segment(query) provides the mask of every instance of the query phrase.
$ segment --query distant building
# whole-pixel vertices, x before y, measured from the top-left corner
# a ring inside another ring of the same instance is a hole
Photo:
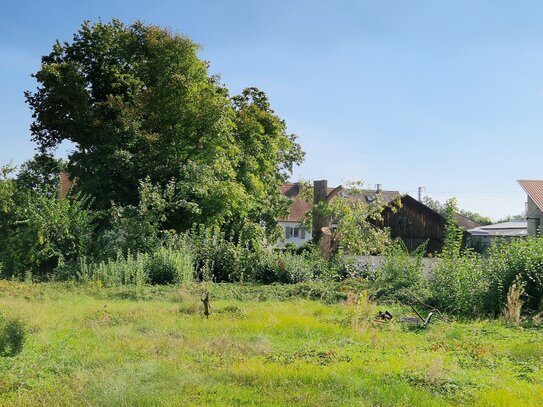
[[[541,227],[543,224],[543,180],[518,180],[518,182],[527,194],[527,209],[526,213],[527,225],[527,232],[529,236],[532,236],[541,234]]]
[[[489,225],[482,226],[467,230],[468,234],[467,241],[467,246],[481,253],[485,252],[497,239],[502,239],[508,241],[517,238],[523,238],[527,236],[528,222],[525,220],[514,220],[512,221]]]
[[[277,242],[276,246],[281,247],[290,243],[301,245],[310,241],[313,237],[313,232],[302,227],[305,215],[313,208],[313,203],[301,198],[300,195],[300,183],[294,183],[292,184],[284,184],[282,187],[282,193],[292,200],[290,212],[287,217],[278,219],[279,224],[283,230],[283,237],[282,241]],[[369,203],[373,201],[378,197],[384,204],[388,204],[400,195],[399,191],[369,190],[361,190],[359,194],[355,196],[355,199],[360,199]],[[326,193],[329,195],[341,189],[339,188],[326,187]],[[341,197],[345,192],[338,192]]]
[[[300,197],[301,187],[299,183],[295,183],[291,184],[284,184],[281,189],[281,193],[292,200],[290,211],[287,217],[278,219],[278,223],[281,227],[283,231],[283,238],[275,244],[278,247],[282,247],[288,244],[295,244],[299,246],[304,244],[312,239],[312,231],[304,228],[303,225],[305,214],[313,208],[313,204]],[[329,188],[329,193],[333,188]]]
[[[428,253],[440,252],[443,246],[446,220],[443,216],[409,195],[403,195],[398,191],[376,190],[362,190],[354,198],[370,203],[377,199],[385,205],[382,214],[382,221],[374,222],[377,227],[382,228],[386,227],[390,229],[392,238],[401,238],[409,250],[413,251],[421,244],[428,242],[427,249]],[[292,200],[291,211],[286,218],[278,219],[278,222],[283,229],[284,238],[275,245],[279,247],[289,243],[300,245],[311,240],[313,236],[312,230],[305,230],[302,225],[305,214],[313,208],[313,203],[300,198],[300,184],[294,183],[283,185],[281,192]],[[459,226],[465,229],[477,227],[482,225],[457,214],[456,219]],[[326,187],[327,195],[334,194],[341,196],[346,192],[338,188],[332,188]],[[316,182],[326,184],[325,180]],[[394,205],[397,200],[400,206]]]

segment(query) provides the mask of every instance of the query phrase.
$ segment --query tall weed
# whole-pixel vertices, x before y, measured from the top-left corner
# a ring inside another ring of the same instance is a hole
[[[520,323],[521,311],[523,303],[521,297],[524,293],[524,287],[521,285],[513,284],[510,288],[507,295],[506,305],[504,311],[504,316],[507,323],[511,325],[517,325]]]

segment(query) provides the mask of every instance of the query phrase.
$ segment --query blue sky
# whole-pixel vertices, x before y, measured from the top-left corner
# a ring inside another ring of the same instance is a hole
[[[30,75],[38,69],[41,55],[48,53],[56,39],[69,40],[84,20],[119,18],[128,24],[137,19],[167,27],[186,35],[202,45],[201,56],[211,62],[211,71],[220,75],[233,94],[248,86],[257,86],[268,94],[277,113],[286,120],[289,130],[299,135],[301,144],[307,154],[305,163],[296,170],[293,178],[326,179],[334,185],[351,178],[416,195],[418,186],[426,186],[428,196],[442,200],[455,195],[461,207],[497,218],[523,211],[526,198],[515,179],[543,177],[543,2],[469,1],[265,1],[206,0],[192,1],[48,1],[3,2],[0,22],[0,163],[20,163],[34,155],[29,130],[32,115],[24,102],[23,91],[36,87]]]

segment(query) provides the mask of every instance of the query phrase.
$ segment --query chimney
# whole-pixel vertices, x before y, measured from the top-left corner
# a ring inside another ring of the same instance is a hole
[[[68,194],[68,193],[71,188],[73,183],[70,179],[70,175],[68,172],[64,171],[60,171],[59,176],[59,197],[61,198],[65,198]]]
[[[319,181],[314,181],[313,188],[314,193],[313,202],[314,205],[313,214],[312,230],[313,242],[317,244],[319,243],[322,237],[322,228],[328,226],[329,226],[327,217],[320,213],[315,209],[318,204],[323,201],[326,201],[328,193],[327,180],[317,180]]]

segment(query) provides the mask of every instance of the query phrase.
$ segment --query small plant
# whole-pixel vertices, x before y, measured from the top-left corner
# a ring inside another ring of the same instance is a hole
[[[10,317],[0,313],[0,357],[8,357],[17,355],[22,351],[26,334],[26,330],[23,321],[16,317]]]
[[[352,326],[356,331],[365,332],[369,329],[370,324],[376,314],[377,310],[377,306],[371,299],[366,289],[363,292],[352,297],[347,302],[355,302],[355,307],[354,314],[352,320]]]
[[[506,301],[506,305],[504,311],[504,316],[507,323],[511,325],[517,325],[520,323],[521,311],[523,304],[523,302],[521,298],[524,293],[524,287],[522,284],[518,284],[514,283],[510,288],[507,295]]]

